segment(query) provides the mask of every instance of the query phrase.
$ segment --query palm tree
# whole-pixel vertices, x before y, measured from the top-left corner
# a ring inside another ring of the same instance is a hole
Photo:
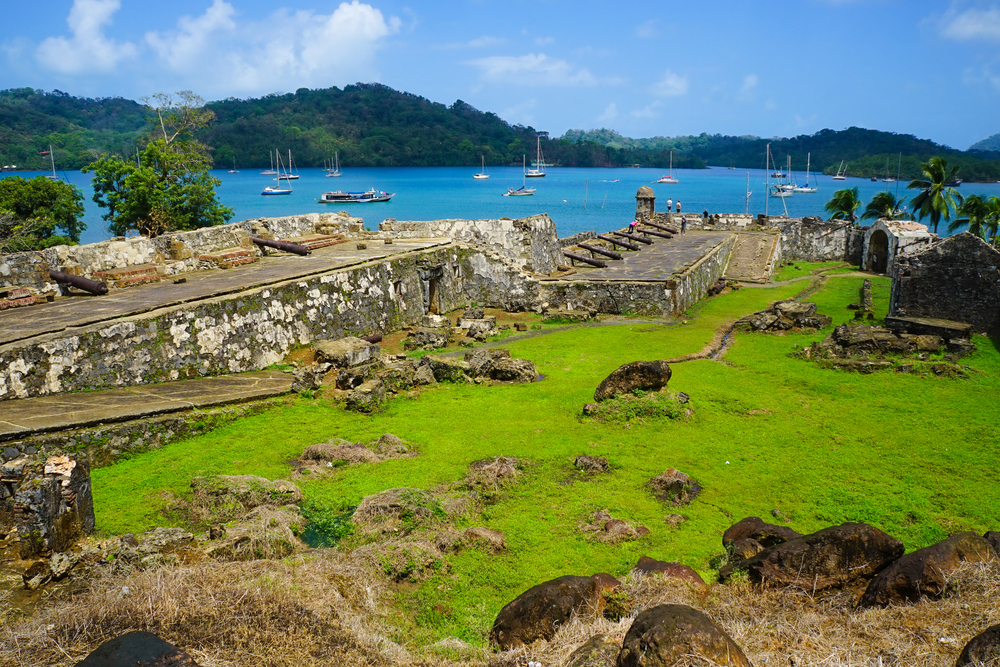
[[[912,206],[921,220],[929,216],[932,230],[936,235],[938,226],[942,218],[950,220],[952,210],[957,211],[963,200],[962,196],[954,187],[950,187],[948,183],[954,182],[959,170],[958,166],[950,167],[944,158],[932,157],[929,161],[921,165],[925,179],[917,179],[910,182],[907,189],[915,189],[920,191],[912,200]]]
[[[1000,225],[1000,197],[994,196],[985,201],[988,213],[983,223],[984,238],[989,237],[991,243],[996,244]]]
[[[850,189],[845,189],[836,191],[832,199],[826,203],[825,210],[832,214],[831,219],[842,219],[854,222],[857,218],[855,211],[861,207],[862,203],[859,197],[859,191],[858,186]]]
[[[866,208],[864,213],[861,217],[862,220],[872,219],[901,220],[913,220],[912,214],[905,212],[904,199],[897,199],[891,192],[885,191],[876,194]]]
[[[961,203],[957,211],[958,215],[962,216],[952,221],[948,226],[948,233],[953,232],[962,227],[968,227],[969,232],[984,239],[987,232],[986,224],[991,213],[989,202],[978,195],[971,195]]]

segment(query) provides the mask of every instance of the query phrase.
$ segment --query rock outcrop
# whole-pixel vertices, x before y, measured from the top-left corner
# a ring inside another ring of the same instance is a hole
[[[817,307],[815,303],[806,303],[793,300],[778,301],[769,309],[757,312],[738,321],[736,325],[746,325],[754,331],[784,331],[796,329],[820,329],[830,326],[833,318],[817,314]]]
[[[594,399],[598,402],[637,390],[650,391],[657,391],[668,385],[672,372],[666,361],[637,361],[624,364],[614,371],[600,383],[595,392]]]
[[[659,500],[677,505],[687,504],[701,491],[701,487],[686,474],[673,468],[668,468],[664,473],[650,480],[650,485],[655,495]]]
[[[963,649],[956,662],[956,667],[970,667],[982,665],[992,665],[1000,663],[1000,624],[991,626],[971,639]]]
[[[190,655],[151,633],[142,631],[133,631],[104,642],[75,667],[199,667]]]
[[[743,519],[726,530],[723,535],[722,542],[724,547],[729,548],[740,540],[749,539],[756,541],[763,547],[768,547],[797,538],[802,537],[802,535],[788,527],[770,524],[755,516],[751,516]]]
[[[702,578],[693,568],[678,562],[669,562],[657,560],[644,555],[640,557],[633,569],[634,572],[645,575],[660,575],[689,582],[699,589],[706,589],[707,585]]]
[[[664,604],[645,610],[636,617],[625,638],[616,662],[616,667],[673,667],[677,665],[698,664],[704,663],[730,667],[752,667],[751,663],[742,650],[723,629],[702,612],[684,605]]]

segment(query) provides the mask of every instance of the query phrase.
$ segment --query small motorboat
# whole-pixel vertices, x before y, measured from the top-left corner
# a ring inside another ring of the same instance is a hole
[[[382,191],[378,191],[373,188],[364,192],[354,192],[332,191],[322,193],[317,202],[322,203],[340,204],[343,203],[365,203],[384,202],[388,201],[393,197],[395,193],[389,193]]]

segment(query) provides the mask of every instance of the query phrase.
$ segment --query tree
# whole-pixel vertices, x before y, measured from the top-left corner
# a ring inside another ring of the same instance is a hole
[[[833,220],[840,219],[847,220],[853,223],[857,218],[855,211],[863,204],[859,197],[859,191],[858,186],[850,189],[845,189],[836,191],[830,201],[825,204],[825,210],[830,213]]]
[[[876,220],[880,219],[893,220],[913,220],[913,215],[905,211],[904,203],[906,199],[898,199],[891,192],[885,191],[876,194],[866,208],[864,213],[861,217],[862,221],[870,219]]]
[[[979,195],[969,195],[960,205],[957,212],[959,216],[948,225],[948,231],[953,232],[962,227],[967,227],[970,233],[985,239],[991,227],[991,218],[995,212],[989,199],[982,199]],[[996,223],[995,218],[992,224],[993,237],[996,235]],[[990,199],[998,199],[994,197]]]
[[[226,223],[234,212],[217,201],[214,189],[222,183],[208,173],[212,165],[207,148],[193,136],[214,118],[213,112],[204,109],[202,99],[189,91],[182,91],[176,100],[171,96],[160,94],[146,100],[150,110],[151,135],[140,157],[140,165],[116,156],[105,155],[83,170],[93,172],[94,201],[109,212],[103,215],[110,233],[121,236],[133,231],[144,235],[153,236],[172,231],[187,230]]]
[[[84,212],[83,196],[79,189],[67,183],[40,176],[32,179],[15,176],[0,179],[0,252],[12,252],[44,248],[62,244],[78,243],[81,232],[87,227],[80,219]]]
[[[957,211],[962,202],[962,196],[955,188],[948,185],[956,180],[959,167],[955,166],[950,167],[944,158],[932,157],[928,162],[922,163],[921,168],[925,178],[911,181],[907,188],[920,191],[911,201],[912,206],[921,221],[926,217],[930,218],[932,231],[936,234],[940,219],[950,220],[953,209]]]

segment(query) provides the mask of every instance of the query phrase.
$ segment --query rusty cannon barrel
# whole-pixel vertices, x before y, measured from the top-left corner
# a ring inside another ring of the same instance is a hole
[[[596,246],[581,242],[577,246],[582,249],[616,260],[620,260],[623,258],[620,253],[612,251]]]
[[[98,295],[103,295],[108,293],[108,288],[105,283],[82,277],[56,270],[49,270],[49,274],[50,278],[60,283],[68,284],[93,294]]]
[[[621,240],[605,234],[598,234],[597,238],[608,242],[616,246],[624,247],[631,250],[639,250],[640,246],[637,244]]]
[[[649,245],[653,243],[651,240],[632,234],[624,232],[614,231],[610,231],[613,235],[630,240],[630,241],[637,242]]]
[[[262,237],[250,236],[252,242],[258,245],[272,248],[304,256],[311,254],[311,250],[304,246],[298,244],[282,241],[260,238]]]
[[[369,343],[375,344],[380,343],[383,339],[382,334],[374,334],[367,336],[361,336],[360,339],[365,341]]]
[[[566,251],[563,251],[563,255],[573,261],[579,261],[592,266],[600,268],[606,268],[607,264],[606,262]]]
[[[640,233],[654,236],[667,239],[672,239],[673,235],[665,232],[640,228],[638,231]]]
[[[641,223],[644,225],[650,226],[663,231],[673,234],[677,234],[680,232],[675,228],[650,221]]]

